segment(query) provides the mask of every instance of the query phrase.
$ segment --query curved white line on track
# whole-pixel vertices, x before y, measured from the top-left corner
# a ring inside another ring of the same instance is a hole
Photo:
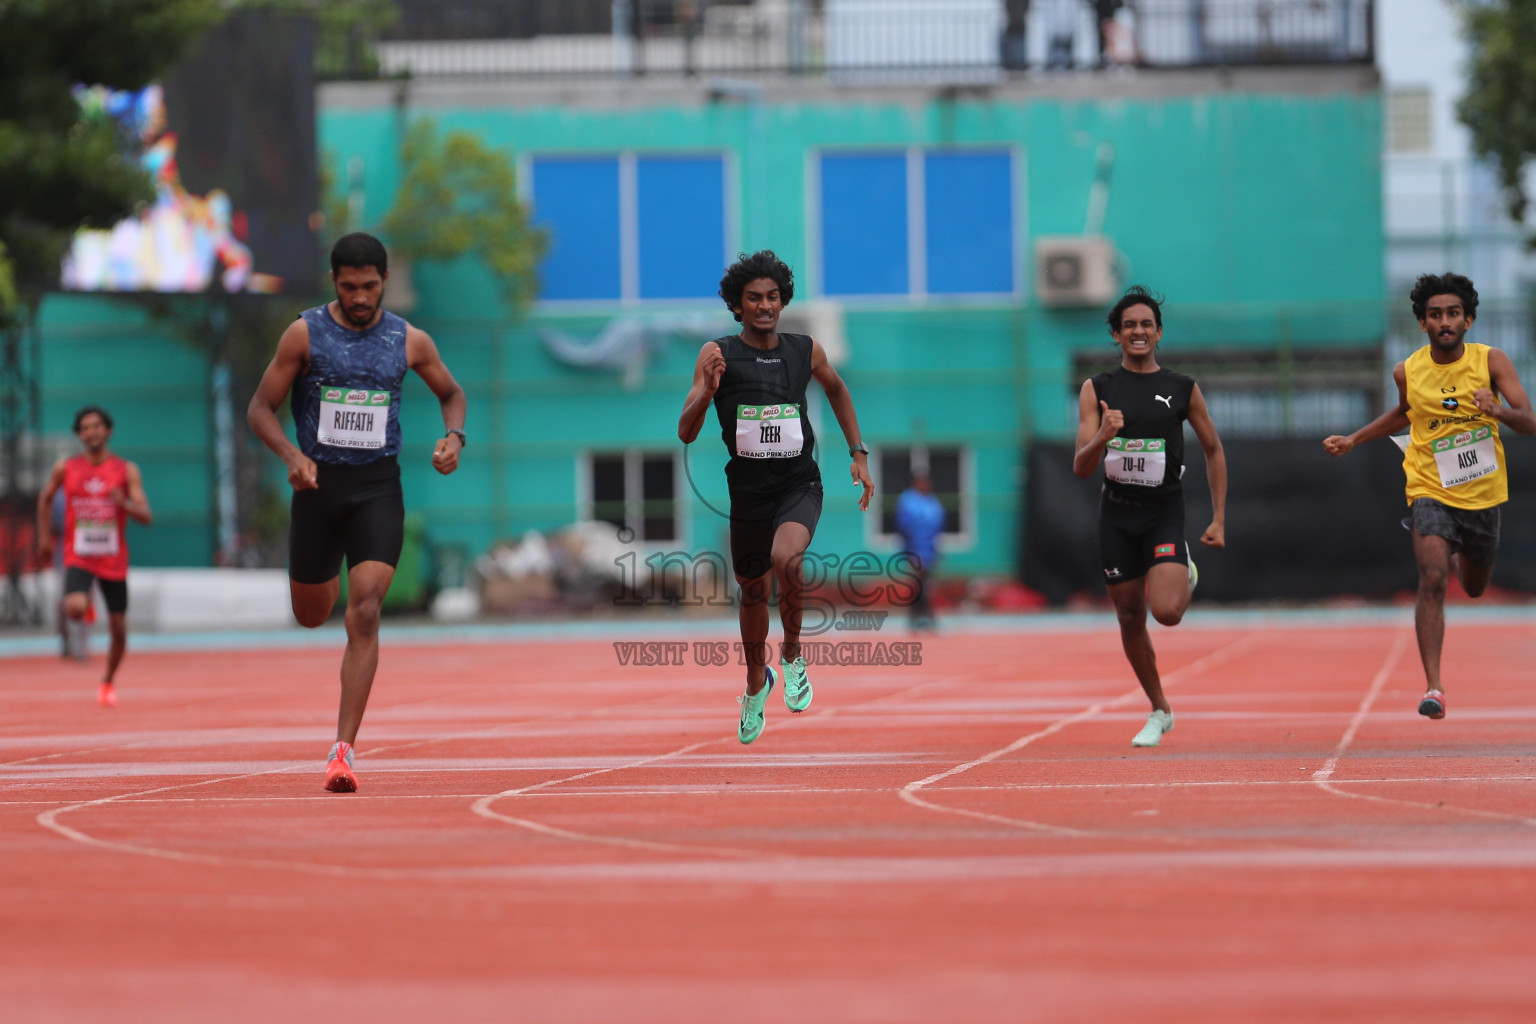
[[[897,792],[903,801],[926,810],[972,818],[1029,830],[1068,837],[1108,837],[1119,833],[1081,829],[938,804],[917,795],[918,791],[1007,755],[1070,726],[1092,719],[1107,709],[1121,706],[1145,696],[1139,687],[1113,698],[1095,703],[1081,711],[1057,720],[1044,728],[1025,735],[1005,746],[947,770],[907,784]],[[1261,634],[1250,633],[1233,641],[1165,676],[1162,681],[1166,687],[1186,675],[1196,673],[1228,659],[1241,648],[1253,645]],[[1169,840],[1186,841],[1181,837],[1162,837]]]
[[[123,801],[136,797],[297,770],[293,767],[268,771],[181,784],[75,803],[40,813],[35,819],[40,826],[78,844],[117,853],[141,856],[177,862],[226,867],[232,866],[282,869],[333,876],[377,875],[377,869],[361,869],[347,866],[194,853],[101,839],[62,823],[59,819],[62,815]],[[388,873],[377,877],[400,877],[399,873]]]
[[[638,767],[681,756],[714,743],[723,742],[721,738],[701,742],[673,751],[622,765],[610,766],[536,784],[512,789],[475,800],[470,809],[474,814],[542,834],[571,841],[649,850],[660,852],[766,858],[774,860],[801,859],[796,855],[783,853],[767,854],[757,850],[667,843],[580,832],[490,810],[492,803],[503,798],[534,794],[541,789],[606,773]],[[838,711],[883,701],[965,678],[963,674],[916,684],[849,705],[811,712],[806,718],[817,719],[835,715]],[[714,796],[729,795],[717,788],[708,792]]]
[[[1529,826],[1536,826],[1536,818],[1459,806],[1389,797],[1346,790],[1331,780],[1340,760],[1351,746],[1359,728],[1370,711],[1386,681],[1394,670],[1409,642],[1416,635],[1411,631],[1399,632],[1392,647],[1369,687],[1333,754],[1321,769],[1314,773],[1312,781],[1326,792],[1336,796],[1386,804],[1449,812],[1500,821],[1506,821]]]
[[[69,804],[40,813],[34,819],[40,826],[72,842],[112,852],[180,862],[215,866],[286,870],[339,877],[361,877],[381,879],[432,878],[443,872],[363,867],[194,853],[101,839],[59,821],[63,815],[164,792],[189,789],[269,775],[311,770],[300,766],[286,767],[160,787]],[[497,738],[516,734],[517,728],[612,709],[612,704],[597,708],[563,712],[559,714],[528,719],[489,733]],[[486,736],[487,730],[461,736],[440,736],[370,748],[369,755],[462,738]],[[648,697],[625,704],[641,704],[690,691],[686,690]],[[346,798],[333,794],[331,798]]]
[[[713,739],[689,745],[673,751],[644,758],[621,765],[610,766],[512,789],[476,800],[470,807],[471,812],[484,818],[509,824],[540,834],[571,841],[671,853],[704,854],[719,856],[779,859],[787,855],[764,854],[761,850],[679,844],[579,832],[501,813],[491,809],[491,805],[501,799],[530,794],[538,790],[608,773],[642,767],[684,755],[722,741]]]

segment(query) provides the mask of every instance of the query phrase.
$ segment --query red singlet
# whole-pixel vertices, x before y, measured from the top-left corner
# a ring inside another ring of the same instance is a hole
[[[128,552],[125,533],[127,514],[111,497],[115,489],[127,494],[127,461],[112,454],[99,465],[92,462],[88,455],[80,454],[65,461],[63,487],[65,498],[64,546],[64,566],[81,568],[101,579],[124,580],[128,572]]]

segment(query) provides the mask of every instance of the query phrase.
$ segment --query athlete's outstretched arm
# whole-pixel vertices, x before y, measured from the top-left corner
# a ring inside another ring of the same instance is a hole
[[[289,483],[297,490],[317,488],[317,471],[314,463],[288,439],[275,413],[290,391],[294,381],[307,365],[309,356],[308,323],[298,318],[284,332],[279,341],[276,354],[266,370],[248,406],[247,421],[252,430],[287,466]]]
[[[445,475],[451,473],[457,468],[459,455],[463,445],[458,435],[446,432],[457,430],[462,431],[465,423],[467,403],[464,393],[444,363],[435,344],[427,333],[415,327],[408,327],[406,343],[408,363],[439,399],[445,428],[445,436],[437,440],[432,458],[433,468]]]
[[[113,496],[115,502],[132,518],[144,525],[151,525],[153,518],[152,513],[144,491],[141,472],[137,464],[130,461],[126,466],[126,493],[114,491]]]
[[[678,435],[683,444],[691,443],[699,434],[726,367],[726,363],[720,346],[714,340],[703,344],[697,357],[692,384],[679,420]]]
[[[847,386],[828,359],[822,346],[813,340],[811,368],[813,377],[820,383],[850,448],[861,443],[861,436],[853,404]],[[868,509],[874,490],[867,463],[867,455],[861,451],[852,456],[850,475],[855,485],[862,485],[863,489],[859,505],[861,510]]]
[[[44,562],[51,560],[53,554],[51,505],[56,492],[63,484],[65,460],[61,458],[55,463],[43,488],[39,495],[37,509],[37,551],[39,559]]]
[[[1223,447],[1200,388],[1196,383],[1191,394],[1188,413],[1188,421],[1204,451],[1213,512],[1212,522],[1201,535],[1201,543],[1209,547],[1224,547],[1225,506],[1227,487],[1227,471]]]
[[[1399,401],[1397,406],[1348,436],[1332,435],[1324,439],[1323,446],[1328,453],[1335,456],[1341,456],[1360,443],[1395,434],[1409,427],[1404,363],[1400,362],[1394,367],[1393,377],[1397,387]]]
[[[1091,476],[1100,463],[1107,444],[1124,427],[1124,416],[1121,410],[1109,409],[1106,402],[1098,400],[1091,380],[1086,380],[1080,390],[1079,403],[1080,420],[1073,466],[1074,473],[1080,478],[1085,479]]]
[[[1497,348],[1490,348],[1488,356],[1488,363],[1493,389],[1477,389],[1473,394],[1474,401],[1484,414],[1519,433],[1527,435],[1536,434],[1536,413],[1532,409],[1530,400],[1522,386],[1512,362],[1506,353]],[[1506,404],[1499,404],[1494,391],[1504,398]]]

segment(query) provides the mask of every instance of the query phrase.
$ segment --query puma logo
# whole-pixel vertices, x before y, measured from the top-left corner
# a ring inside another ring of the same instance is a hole
[[[1171,411],[1171,396],[1163,397],[1165,396],[1154,395],[1155,400],[1163,402],[1169,409]]]

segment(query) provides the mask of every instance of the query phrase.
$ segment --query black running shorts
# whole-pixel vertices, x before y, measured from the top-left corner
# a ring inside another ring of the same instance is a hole
[[[1102,499],[1099,528],[1101,564],[1106,584],[1124,583],[1144,577],[1153,565],[1165,562],[1188,565],[1188,554],[1185,533],[1185,510],[1182,496],[1143,504],[1128,504],[1110,497],[1106,491]]]
[[[1429,497],[1418,497],[1411,502],[1409,517],[1403,523],[1418,535],[1442,537],[1450,542],[1452,553],[1459,553],[1471,564],[1480,568],[1492,567],[1496,557],[1501,533],[1502,505],[1476,510],[1468,510],[1446,505]]]
[[[99,587],[109,614],[124,614],[128,606],[128,593],[126,580],[111,580],[100,578],[84,568],[76,566],[65,567],[64,586],[64,593],[89,593],[93,582]]]
[[[291,508],[289,577],[296,583],[323,584],[339,577],[343,556],[350,568],[366,561],[378,561],[396,567],[403,544],[404,510],[398,463],[395,458],[384,458],[358,467],[317,463],[318,488],[294,492]]]
[[[772,550],[775,533],[780,525],[789,522],[801,524],[814,536],[823,503],[823,490],[819,480],[790,489],[777,497],[738,496],[732,494],[730,536],[732,564],[735,575],[744,579],[761,578],[772,570]]]

